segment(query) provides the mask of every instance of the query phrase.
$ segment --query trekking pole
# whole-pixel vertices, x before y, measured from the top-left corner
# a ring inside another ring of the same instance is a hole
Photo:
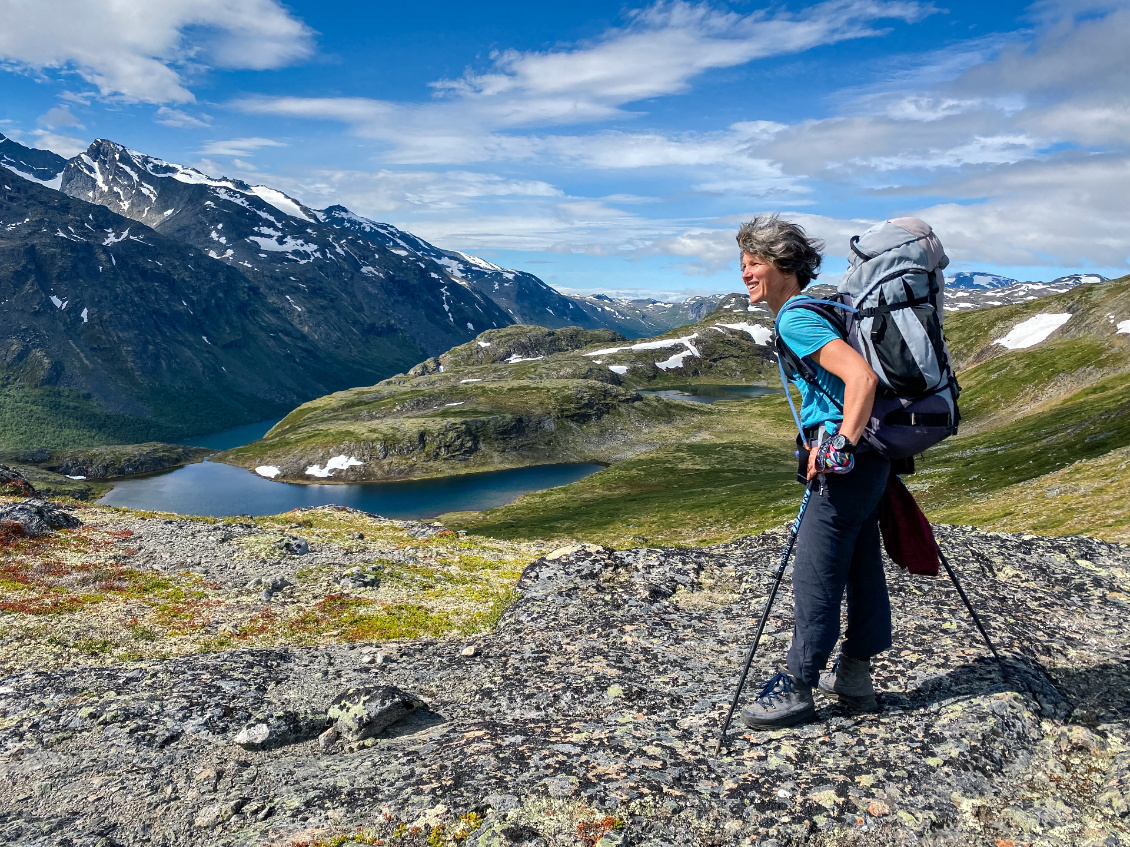
[[[995,647],[980,620],[973,606],[964,591],[948,561],[938,545],[938,554],[943,565],[970,614],[974,622],[1005,676],[1010,675]]]
[[[769,614],[783,577],[789,557],[794,546],[802,519],[808,504],[815,480],[811,480],[806,488],[797,516],[791,527],[788,542],[776,572],[774,584],[758,625],[753,643],[746,655],[744,666],[739,681],[718,739],[715,756],[719,755],[725,740],[726,734],[741,694]]]

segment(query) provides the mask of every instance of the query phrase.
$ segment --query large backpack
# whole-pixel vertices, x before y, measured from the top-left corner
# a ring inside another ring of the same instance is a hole
[[[786,366],[842,408],[816,381],[815,362],[795,355],[780,338],[779,320],[789,308],[805,308],[823,315],[876,372],[880,383],[864,438],[879,454],[892,459],[909,458],[956,432],[960,417],[957,406],[959,390],[942,332],[944,270],[949,260],[929,225],[914,217],[885,221],[850,239],[850,267],[837,287],[837,295],[827,300],[803,299],[788,302],[777,316],[775,342],[782,379],[799,430],[804,433],[787,387]]]

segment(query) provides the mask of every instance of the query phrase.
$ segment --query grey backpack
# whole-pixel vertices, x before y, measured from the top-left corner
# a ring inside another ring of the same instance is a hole
[[[942,331],[944,270],[949,260],[929,225],[917,218],[900,218],[882,222],[850,240],[850,267],[837,287],[837,297],[827,300],[804,299],[788,302],[776,319],[789,308],[808,308],[821,314],[843,333],[845,339],[871,366],[881,381],[864,438],[882,455],[894,459],[911,456],[955,433],[960,418],[956,404],[959,392]],[[814,363],[796,356],[781,341],[777,332],[777,348],[784,378],[784,363],[816,388]]]

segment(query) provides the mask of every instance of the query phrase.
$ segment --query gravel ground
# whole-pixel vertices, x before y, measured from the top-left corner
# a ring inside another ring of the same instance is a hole
[[[86,665],[51,652],[40,665],[18,662],[0,685],[0,840],[22,845],[290,845],[366,827],[446,824],[448,834],[467,812],[479,815],[462,845],[790,845],[795,844],[1130,845],[1130,550],[1082,537],[1050,539],[941,527],[938,537],[1006,659],[1008,677],[993,663],[949,583],[888,570],[896,621],[896,646],[874,666],[882,711],[859,716],[823,701],[816,724],[758,735],[735,728],[721,757],[713,756],[717,733],[786,536],[778,531],[711,548],[613,550],[592,546],[529,553],[515,601],[492,631],[435,638],[243,648],[122,662],[107,654]],[[129,522],[130,567],[194,572],[229,603],[254,605],[278,578],[297,583],[277,593],[300,592],[308,571],[339,583],[348,569],[372,564],[374,544],[386,559],[415,557],[444,534],[436,525],[370,521],[403,541],[356,539],[357,547],[317,538],[321,509],[305,513],[273,541],[261,526],[140,517],[89,509],[82,520]],[[351,741],[327,731],[331,704],[346,691],[394,686],[427,704],[373,738]],[[791,626],[787,579],[745,697],[784,655]],[[280,549],[304,533],[310,552],[242,558],[239,551]],[[270,726],[270,741],[250,745],[245,727]],[[410,831],[385,843],[416,843]],[[623,827],[597,826],[604,815]]]

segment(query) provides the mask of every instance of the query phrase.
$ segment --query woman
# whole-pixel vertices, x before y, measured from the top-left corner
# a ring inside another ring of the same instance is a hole
[[[840,403],[842,411],[819,389],[791,374],[802,396],[801,422],[806,434],[807,478],[813,490],[798,533],[793,575],[794,633],[785,668],[768,680],[741,716],[747,727],[772,729],[804,722],[815,718],[814,687],[854,709],[873,710],[877,704],[870,676],[870,658],[891,646],[890,606],[881,559],[877,509],[889,476],[889,463],[861,440],[879,382],[875,372],[824,317],[809,309],[791,307],[780,317],[780,337],[798,357],[812,361],[820,387]],[[822,242],[807,237],[802,228],[772,216],[756,217],[738,232],[742,274],[751,303],[765,303],[776,316],[787,302],[801,296],[820,268]],[[822,673],[840,633],[841,603],[846,590],[848,623],[839,658],[830,673]]]

